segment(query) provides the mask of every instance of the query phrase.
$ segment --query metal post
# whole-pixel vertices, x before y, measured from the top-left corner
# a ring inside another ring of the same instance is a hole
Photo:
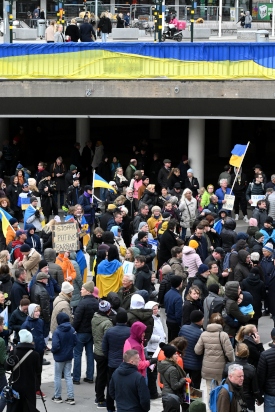
[[[13,0],[9,0],[9,22],[10,38],[10,43],[13,43],[13,17],[12,12]]]
[[[275,10],[274,4],[274,0],[273,1],[273,5],[272,20],[272,37],[274,37],[274,21],[275,17],[274,10],[275,12],[274,8]]]
[[[191,26],[191,42],[193,42],[194,32],[194,0],[192,0],[191,11],[191,20],[190,18]]]

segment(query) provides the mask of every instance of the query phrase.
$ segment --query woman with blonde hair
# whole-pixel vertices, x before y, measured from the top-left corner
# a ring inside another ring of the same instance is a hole
[[[175,183],[180,183],[181,187],[182,186],[182,182],[180,176],[180,170],[177,168],[172,168],[168,176],[167,182],[167,186],[171,191],[174,187]]]
[[[147,204],[150,210],[151,210],[151,208],[157,205],[158,197],[157,199],[157,194],[155,191],[155,185],[153,184],[148,184],[148,185],[144,191],[144,192],[140,200],[140,202]]]
[[[29,186],[29,190],[32,192],[32,196],[39,197],[40,197],[40,194],[36,184],[36,180],[33,178],[29,178],[28,181]]]
[[[117,28],[124,28],[124,23],[125,23],[123,18],[123,14],[121,13],[119,13],[116,18],[117,20]]]
[[[255,325],[251,324],[248,324],[244,326],[241,326],[239,330],[236,335],[236,339],[238,343],[244,343],[248,346],[249,352],[248,362],[256,368],[257,368],[258,363],[260,356],[260,355],[264,350],[263,345],[260,341],[260,336]]]
[[[197,200],[192,196],[192,192],[191,189],[187,188],[183,191],[179,206],[179,211],[182,213],[181,218],[180,225],[182,229],[181,236],[182,239],[185,240],[187,229],[191,229],[196,218],[197,214],[198,205],[197,204]]]
[[[0,268],[5,265],[9,265],[8,266],[10,270],[10,274],[11,272],[12,277],[14,277],[14,272],[18,267],[18,263],[20,259],[19,258],[15,260],[13,264],[11,264],[9,260],[10,260],[10,254],[8,250],[2,250],[0,253]]]
[[[55,219],[51,219],[42,229],[41,234],[41,238],[42,248],[43,252],[46,248],[52,248],[52,235],[53,227],[56,222],[56,220]]]
[[[55,26],[56,23],[53,19],[52,21],[51,19],[50,24],[47,28],[45,32],[45,38],[48,44],[49,43],[54,43]]]
[[[129,182],[123,174],[123,169],[122,167],[118,167],[116,170],[114,177],[114,180],[117,186],[119,194],[120,194],[124,193],[129,184]]]
[[[74,19],[72,19],[70,25],[68,25],[65,32],[65,40],[67,41],[78,42],[78,41],[80,38],[80,33],[79,29],[77,25],[77,21]],[[70,38],[70,40],[66,38],[68,35]]]

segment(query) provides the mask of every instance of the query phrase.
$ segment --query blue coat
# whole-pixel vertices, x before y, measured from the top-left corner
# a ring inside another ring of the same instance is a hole
[[[165,313],[166,311],[167,319],[168,321],[176,323],[180,326],[181,325],[182,317],[182,311],[183,301],[179,291],[171,286],[171,289],[165,294],[164,299]]]
[[[91,204],[90,200],[92,196],[93,195],[88,195],[85,191],[84,194],[79,197],[79,203],[83,208],[84,212],[84,216],[86,220],[89,225],[93,224],[95,219],[95,210],[96,210],[98,206],[97,202],[93,196],[93,201]]]
[[[117,323],[116,326],[109,328],[105,333],[103,339],[102,346],[102,350],[106,358],[108,358],[108,367],[113,368],[117,368],[123,361],[123,347],[126,339],[128,339],[130,335],[130,327],[125,324]]]
[[[52,348],[51,350],[53,354],[54,360],[57,362],[64,362],[69,361],[73,359],[73,348],[76,346],[77,340],[76,332],[69,322],[64,322],[59,325],[56,329],[53,334],[52,341]]]
[[[220,188],[215,191],[215,194],[218,198],[218,203],[219,209],[223,208],[223,205],[222,200],[224,200],[224,193],[222,189],[223,188]],[[226,194],[230,194],[230,190],[232,189],[228,188],[227,187],[225,195]],[[231,194],[232,195],[234,195],[233,191]]]
[[[271,274],[274,274],[274,260],[273,256],[269,256],[267,257],[263,257],[260,263],[260,265],[262,269],[264,274],[264,278],[265,286],[268,287],[271,279],[274,275],[272,277]]]
[[[264,227],[259,231],[263,234],[264,238],[263,245],[267,244],[266,243],[271,241],[274,245],[275,243],[275,229],[273,229],[271,235],[266,231],[265,227]]]
[[[32,333],[35,346],[35,352],[36,350],[39,354],[44,353],[45,346],[44,333],[44,321],[41,319],[34,319],[29,316],[28,316],[25,322],[22,324],[21,329],[26,329]]]
[[[187,348],[185,349],[184,362],[184,366],[186,369],[195,370],[201,370],[202,366],[203,355],[198,355],[194,352],[194,348],[199,338],[203,331],[202,330],[199,326],[193,323],[189,324],[191,325],[183,325],[180,330],[179,335],[180,336],[185,337],[188,342]]]
[[[30,248],[34,248],[39,254],[42,254],[40,237],[36,234],[31,235],[29,232],[32,229],[36,230],[36,227],[32,224],[26,224],[25,227],[28,233],[27,234],[27,238],[24,242],[30,246]]]
[[[53,302],[55,298],[61,291],[60,285],[59,285],[55,279],[50,276],[46,285],[46,290],[48,293],[50,297],[50,308],[52,314],[53,308]],[[36,283],[36,278],[38,271],[32,278],[28,286],[29,287],[29,291],[31,291],[32,286]]]

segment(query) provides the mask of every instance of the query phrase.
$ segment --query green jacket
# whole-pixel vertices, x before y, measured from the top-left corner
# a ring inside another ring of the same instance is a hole
[[[95,354],[100,356],[104,356],[104,354],[102,350],[102,345],[103,337],[106,331],[114,325],[108,316],[101,315],[100,313],[95,313],[95,314],[92,319],[91,324],[92,322],[92,332],[94,343],[94,352]]]
[[[218,284],[219,286],[220,291],[219,295],[222,296],[224,296],[224,288],[220,285],[219,281],[219,277],[217,275],[210,273],[209,277],[208,275],[207,284],[206,282],[207,289],[210,285],[214,284]]]

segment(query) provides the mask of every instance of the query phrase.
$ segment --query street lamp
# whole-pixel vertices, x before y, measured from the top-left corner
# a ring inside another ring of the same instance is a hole
[[[9,22],[10,38],[10,43],[13,43],[13,19],[12,12],[13,0],[9,0]]]

